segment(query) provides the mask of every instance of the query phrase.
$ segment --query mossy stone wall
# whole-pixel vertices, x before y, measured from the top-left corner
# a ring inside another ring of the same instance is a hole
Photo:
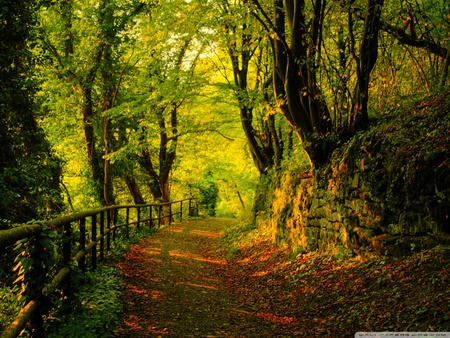
[[[270,220],[274,228],[275,237],[278,242],[286,242],[304,251],[320,251],[337,250],[343,253],[366,255],[382,254],[395,255],[406,255],[418,250],[450,242],[450,131],[449,94],[438,99],[434,99],[413,108],[407,115],[398,114],[396,119],[382,120],[363,133],[358,134],[334,153],[329,165],[314,172],[314,175],[294,174],[289,171],[283,173],[273,194]]]

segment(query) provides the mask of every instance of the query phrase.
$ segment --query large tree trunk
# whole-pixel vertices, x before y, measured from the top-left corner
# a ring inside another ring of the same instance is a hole
[[[316,64],[317,54],[321,41],[321,28],[325,3],[321,1],[316,1],[311,32],[306,32],[305,1],[285,1],[286,7],[282,0],[274,0],[274,21],[278,35],[277,39],[272,40],[272,44],[274,59],[274,90],[275,96],[279,101],[279,106],[283,114],[304,145],[313,166],[321,166],[327,162],[331,149],[328,139],[329,134],[333,131],[330,114],[316,80]],[[287,35],[285,31],[286,19],[290,32],[290,43],[288,46]],[[304,42],[309,40],[310,44]]]
[[[303,144],[313,166],[317,167],[325,165],[328,161],[333,150],[336,145],[333,136],[335,132],[329,110],[317,80],[317,70],[320,65],[320,52],[322,45],[322,32],[326,10],[326,0],[313,0],[311,8],[306,8],[307,3],[303,0],[273,0],[273,16],[271,20],[258,0],[252,0],[259,10],[259,20],[270,33],[269,38],[271,42],[274,63],[273,78],[274,93],[281,111]],[[354,35],[350,32],[353,49],[353,55],[357,62],[357,70],[358,82],[350,114],[349,129],[351,134],[367,124],[367,114],[368,90],[370,75],[377,58],[378,38],[381,10],[385,0],[368,0],[368,6],[363,34],[357,55],[355,48],[355,42]],[[352,23],[350,8],[349,12],[350,28]],[[271,34],[276,33],[276,38]],[[289,34],[285,33],[288,28]]]

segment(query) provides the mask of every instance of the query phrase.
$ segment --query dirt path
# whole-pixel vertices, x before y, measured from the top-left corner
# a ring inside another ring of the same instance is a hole
[[[239,245],[232,260],[227,261],[224,249],[219,245],[221,233],[232,220],[226,219],[206,219],[179,223],[162,229],[156,234],[132,247],[119,266],[122,270],[124,285],[123,299],[124,313],[116,332],[117,337],[337,337],[353,337],[357,331],[421,331],[450,332],[450,291],[448,280],[450,269],[450,248],[443,248],[415,253],[406,259],[380,258],[364,262],[356,257],[337,262],[331,254],[309,253],[292,257],[290,249],[273,246],[271,238],[258,236]]]
[[[153,236],[132,247],[124,262],[120,264],[126,286],[123,299],[124,311],[123,321],[119,325],[116,333],[117,337],[142,337],[170,335],[176,337],[237,337],[236,332],[246,332],[247,337],[252,332],[259,336],[264,333],[259,319],[248,314],[246,310],[241,308],[225,284],[226,276],[221,277],[226,264],[225,255],[218,247],[218,241],[225,226],[233,221],[228,219],[211,219],[205,220],[187,221],[164,228]]]

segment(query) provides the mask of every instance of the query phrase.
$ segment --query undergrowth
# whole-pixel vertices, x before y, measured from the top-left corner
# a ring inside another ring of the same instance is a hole
[[[256,242],[268,239],[274,242],[274,230],[269,220],[260,218],[254,221],[253,216],[247,216],[247,217],[232,223],[225,229],[222,238],[222,245],[227,251],[226,259],[230,261],[236,258],[239,254],[242,248],[251,245]]]
[[[114,267],[112,263],[115,261],[121,260],[123,255],[131,244],[136,243],[140,239],[153,235],[157,230],[153,228],[144,228],[134,231],[127,236],[122,236],[126,230],[120,229],[122,234],[118,233],[118,238],[113,244],[112,249],[104,263],[96,271],[89,271],[84,274],[75,271],[75,275],[72,281],[73,285],[74,293],[73,301],[62,305],[57,311],[49,316],[46,321],[46,337],[53,338],[65,337],[78,338],[105,338],[114,336],[114,332],[117,322],[120,317],[122,307],[119,297],[121,293],[121,281],[120,270]]]
[[[11,318],[13,318],[19,313],[21,306],[17,301],[17,297],[10,287],[4,286],[0,288],[0,332],[2,332],[11,321]]]
[[[105,265],[94,271],[87,272],[84,277],[82,282],[78,282],[77,290],[74,294],[74,301],[67,305],[70,306],[70,312],[65,316],[54,318],[48,320],[49,327],[46,336],[50,338],[69,337],[77,338],[112,337],[116,323],[119,318],[121,309],[121,304],[119,300],[120,290],[120,271],[113,267]]]

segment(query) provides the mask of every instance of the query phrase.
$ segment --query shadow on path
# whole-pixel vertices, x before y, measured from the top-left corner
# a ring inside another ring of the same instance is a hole
[[[258,323],[261,319],[250,316],[248,312],[240,308],[226,286],[227,276],[221,276],[227,270],[222,267],[227,264],[224,252],[220,250],[218,243],[224,228],[234,220],[228,219],[207,219],[205,220],[186,221],[163,228],[156,234],[131,247],[123,262],[119,264],[124,281],[123,308],[123,317],[116,331],[116,337],[145,337],[170,335],[176,337],[240,337],[239,331],[245,328],[246,336],[263,336]]]

